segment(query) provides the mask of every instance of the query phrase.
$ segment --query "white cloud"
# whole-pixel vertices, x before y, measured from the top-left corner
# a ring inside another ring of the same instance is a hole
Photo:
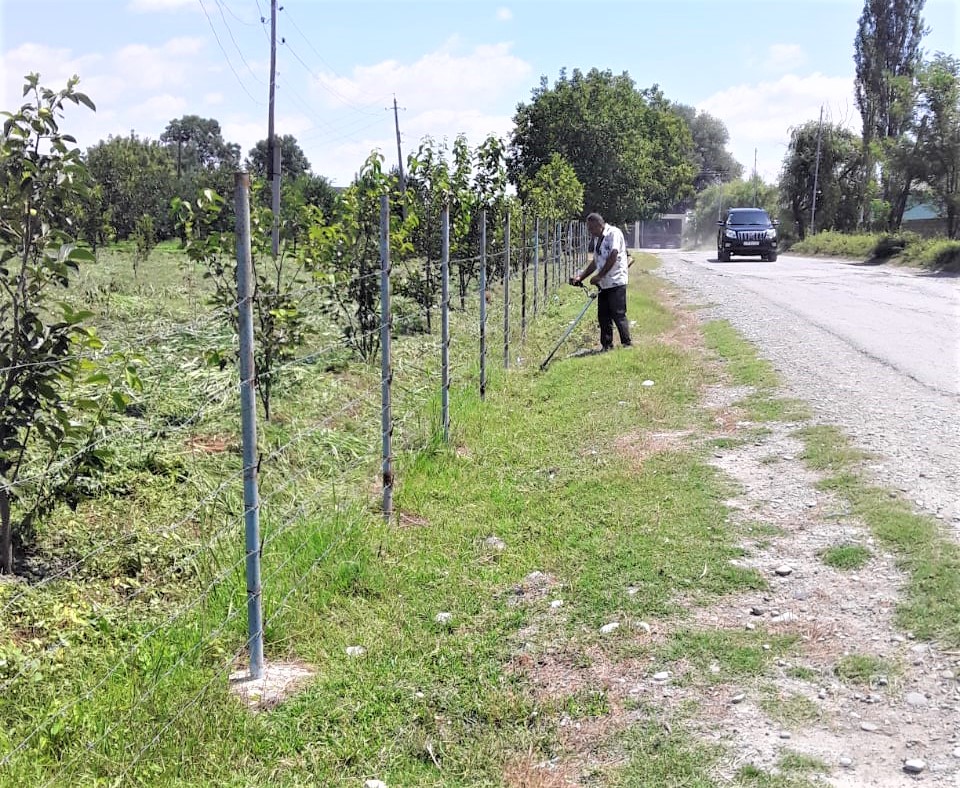
[[[807,57],[801,46],[796,44],[773,44],[768,49],[765,60],[765,64],[770,70],[783,72],[793,70],[806,63]]]
[[[532,71],[531,64],[510,53],[511,44],[479,45],[463,55],[457,52],[457,39],[451,39],[438,50],[423,56],[417,61],[407,64],[392,60],[354,68],[352,77],[339,77],[322,73],[316,80],[318,91],[330,106],[346,106],[379,102],[395,93],[401,103],[414,111],[437,107],[467,109],[489,102],[498,96],[528,82]]]
[[[183,8],[196,7],[196,0],[131,0],[127,9],[137,13],[146,13],[175,11]]]
[[[184,98],[167,94],[162,94],[150,98],[129,108],[129,116],[142,128],[156,127],[158,123],[163,126],[172,119],[184,114],[188,105]]]
[[[509,8],[505,7],[499,7],[496,12],[496,19],[499,21],[508,21],[512,20],[513,16],[512,12]]]
[[[220,92],[212,92],[204,95],[203,100],[205,104],[213,106],[222,104],[224,101],[224,95]]]
[[[818,118],[821,104],[824,108],[824,118],[857,131],[860,123],[853,96],[853,80],[848,77],[831,77],[815,72],[807,76],[789,74],[774,80],[735,86],[714,94],[698,104],[697,108],[723,120],[730,134],[730,151],[743,166],[746,175],[752,174],[755,148],[757,148],[757,172],[769,182],[777,179],[789,141],[791,128]]]

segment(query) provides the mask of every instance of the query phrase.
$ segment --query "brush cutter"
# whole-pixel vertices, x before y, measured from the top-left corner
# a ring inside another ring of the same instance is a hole
[[[568,327],[560,339],[540,366],[540,371],[545,371],[550,362],[557,351],[570,335],[583,318],[593,302],[595,301],[599,293],[599,289],[592,292],[588,292],[588,299],[582,310],[576,318]],[[586,286],[581,281],[577,286],[587,290]]]

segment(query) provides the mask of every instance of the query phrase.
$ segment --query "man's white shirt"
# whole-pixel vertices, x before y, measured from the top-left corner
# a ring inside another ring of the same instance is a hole
[[[628,260],[626,244],[622,231],[618,228],[609,224],[605,224],[602,237],[597,245],[595,253],[596,268],[598,272],[602,270],[612,250],[616,249],[618,254],[617,260],[606,276],[600,279],[599,284],[601,290],[628,284]]]

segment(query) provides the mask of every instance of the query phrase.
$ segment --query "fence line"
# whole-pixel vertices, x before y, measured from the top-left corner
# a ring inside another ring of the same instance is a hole
[[[302,422],[295,413],[279,424],[266,422],[261,434],[255,402],[256,382],[269,378],[281,384],[292,370],[349,348],[343,339],[308,348],[264,370],[257,370],[257,298],[250,239],[248,179],[238,175],[235,184],[238,301],[184,327],[154,333],[155,340],[238,341],[238,373],[225,380],[212,369],[189,396],[202,398],[196,409],[161,431],[166,448],[222,409],[235,414],[240,441],[240,459],[225,455],[209,488],[197,485],[197,499],[156,520],[162,533],[187,540],[163,570],[186,579],[180,594],[166,600],[163,571],[131,588],[117,614],[141,625],[115,641],[115,656],[89,675],[87,685],[55,697],[47,709],[8,732],[9,748],[0,754],[0,766],[10,768],[31,755],[48,731],[115,686],[129,692],[131,701],[118,715],[77,741],[47,773],[51,785],[78,770],[92,770],[113,744],[111,736],[140,717],[155,695],[215,643],[222,661],[193,696],[184,698],[172,718],[160,718],[123,747],[123,759],[108,766],[121,779],[135,770],[166,733],[245,659],[247,676],[257,680],[271,663],[264,632],[287,613],[290,598],[302,591],[311,573],[352,537],[356,524],[337,530],[332,540],[314,548],[316,530],[307,517],[337,526],[341,518],[327,500],[351,474],[372,472],[375,463],[373,415],[378,408],[381,513],[388,522],[395,516],[396,445],[414,447],[431,435],[452,440],[451,391],[478,390],[481,401],[489,395],[493,364],[488,357],[489,348],[502,338],[502,370],[510,371],[534,319],[551,311],[552,295],[585,250],[581,223],[548,221],[522,214],[518,233],[515,216],[506,214],[498,225],[483,211],[478,228],[479,247],[450,258],[450,205],[441,210],[439,288],[413,304],[419,309],[440,309],[440,338],[430,334],[394,345],[398,331],[420,332],[423,313],[405,314],[393,297],[389,198],[380,199],[378,270],[331,284],[291,289],[284,296],[325,296],[332,288],[379,282],[378,318],[351,336],[354,341],[379,338],[379,399],[373,382],[344,394],[323,389],[323,411]],[[19,616],[26,598],[58,583],[74,583],[127,543],[129,533],[120,532],[7,597],[0,612]],[[9,675],[0,676],[0,689],[25,693],[29,679],[47,657],[40,652],[22,660]],[[183,386],[185,377],[164,378],[166,358],[152,354],[148,344],[145,365],[155,377],[144,391],[145,396],[165,397],[165,385]],[[145,421],[107,431],[96,445],[110,445],[153,434],[160,428]],[[336,445],[330,428],[337,419],[353,419],[357,426],[348,442]],[[450,266],[457,267],[460,309],[451,309]],[[182,647],[170,653],[163,646],[173,632],[183,632]],[[162,606],[145,615],[148,601],[160,598]],[[241,587],[245,587],[246,605],[238,604]],[[238,539],[241,522],[245,533],[242,550]]]

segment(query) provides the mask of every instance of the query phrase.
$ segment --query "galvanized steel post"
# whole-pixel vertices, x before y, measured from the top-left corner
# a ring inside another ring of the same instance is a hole
[[[479,281],[481,299],[480,300],[480,395],[481,401],[485,399],[486,383],[486,337],[487,303],[487,216],[485,208],[481,213],[481,221],[480,246],[481,244]]]
[[[449,331],[449,203],[445,202],[442,209],[441,218],[441,345],[442,381],[441,402],[443,439],[445,443],[449,442],[449,428],[450,424],[449,411],[449,348],[450,344]]]
[[[504,368],[509,370],[510,364],[510,290],[511,268],[511,240],[510,236],[511,220],[511,214],[507,211],[504,228],[504,265],[503,269],[504,299]]]
[[[261,567],[261,548],[259,524],[260,506],[258,487],[258,472],[253,312],[253,271],[250,226],[249,179],[248,173],[235,173],[235,207],[236,221],[239,351],[245,541],[245,558],[247,597],[249,666],[250,678],[261,679],[264,667]]]
[[[392,322],[390,302],[390,278],[391,268],[389,247],[390,207],[388,195],[381,195],[380,225],[381,291],[381,348],[382,438],[382,465],[383,515],[388,520],[393,513],[393,501],[394,477],[392,463],[392,439],[393,429],[391,391],[392,383],[392,361],[391,332]]]

